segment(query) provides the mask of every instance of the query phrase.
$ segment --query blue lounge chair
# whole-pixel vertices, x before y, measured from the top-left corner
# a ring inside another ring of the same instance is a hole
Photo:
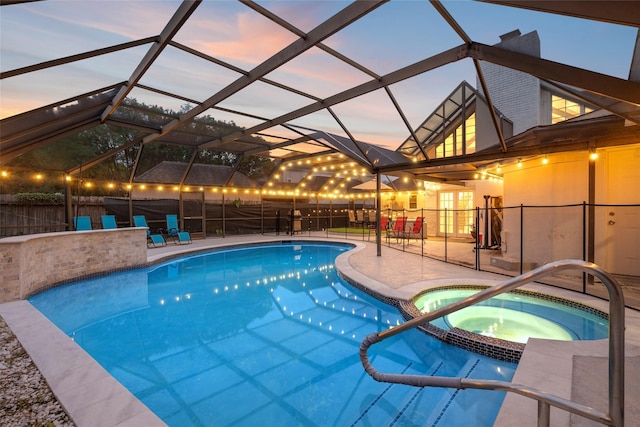
[[[160,246],[165,246],[166,242],[162,234],[152,234],[146,221],[146,218],[145,215],[133,216],[134,227],[145,227],[147,230],[147,245],[155,247]]]
[[[175,244],[187,244],[192,242],[191,240],[190,233],[179,228],[177,215],[171,214],[166,215],[166,221],[167,225],[166,232],[167,236],[173,239]]]
[[[103,229],[115,229],[117,228],[116,217],[113,215],[103,215],[102,217],[101,215],[101,220]]]
[[[81,231],[92,230],[91,218],[88,216],[77,216],[79,217],[74,217],[74,229],[77,231]]]

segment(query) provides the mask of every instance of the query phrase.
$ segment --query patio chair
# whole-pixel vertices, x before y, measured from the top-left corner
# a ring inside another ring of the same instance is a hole
[[[353,210],[349,209],[348,212],[349,226],[355,226],[356,220],[355,216],[355,212]]]
[[[79,216],[73,218],[74,224],[74,229],[77,231],[81,231],[92,230],[92,227],[91,220],[90,216]]]
[[[367,214],[368,214],[367,218],[367,222],[370,228],[371,227],[375,227],[376,223],[376,210],[369,210]]]
[[[403,238],[408,240],[413,239],[420,240],[424,238],[423,227],[423,223],[424,217],[417,217],[413,225],[412,229],[403,233]]]
[[[162,234],[152,234],[147,223],[145,215],[139,215],[137,216],[133,216],[134,227],[145,227],[147,230],[147,246],[151,246],[155,247],[160,246],[165,246],[166,242]]]
[[[116,217],[113,215],[103,215],[102,217],[101,215],[102,228],[105,229],[115,229],[117,228]]]
[[[396,239],[397,240],[403,237],[405,230],[407,222],[407,217],[398,217],[395,222],[393,228],[390,233],[391,237],[395,237]]]
[[[380,219],[380,230],[382,234],[383,232],[385,236],[387,240],[388,240],[390,236],[389,231],[390,233],[389,226],[389,218],[385,216],[381,216]],[[377,228],[375,225],[374,228],[377,234]]]
[[[166,232],[167,236],[173,239],[174,243],[179,244],[187,244],[192,243],[191,237],[189,232],[179,228],[177,215],[173,214],[168,214],[170,215],[166,215],[166,221],[167,225]]]

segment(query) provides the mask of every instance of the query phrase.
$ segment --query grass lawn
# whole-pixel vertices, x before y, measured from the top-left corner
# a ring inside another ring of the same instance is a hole
[[[336,228],[329,228],[328,231],[333,233],[352,234],[368,234],[370,230],[366,228],[358,227],[338,227]],[[373,229],[370,231],[374,231]]]

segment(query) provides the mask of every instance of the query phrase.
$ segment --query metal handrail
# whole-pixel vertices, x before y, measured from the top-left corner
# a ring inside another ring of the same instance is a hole
[[[547,264],[432,312],[410,320],[396,327],[377,333],[370,334],[363,339],[360,348],[360,360],[366,372],[377,381],[403,384],[420,387],[430,386],[463,389],[469,388],[508,391],[538,400],[538,427],[548,427],[550,420],[550,405],[609,426],[624,427],[624,338],[625,308],[623,295],[620,286],[614,278],[594,263],[578,260],[561,260]],[[370,346],[385,339],[466,307],[519,287],[543,277],[568,269],[580,270],[596,277],[602,281],[609,293],[609,414],[604,413],[587,406],[526,386],[498,380],[484,380],[455,377],[445,377],[398,374],[388,374],[377,371],[369,361],[367,353]]]

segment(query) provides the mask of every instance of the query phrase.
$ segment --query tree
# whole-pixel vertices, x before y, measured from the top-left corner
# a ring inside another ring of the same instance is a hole
[[[140,129],[147,128],[159,128],[192,108],[185,104],[178,113],[155,105],[149,106],[134,99],[128,99],[114,113],[113,118],[123,123],[137,124],[133,127],[102,124],[74,135],[43,146],[19,157],[10,163],[8,167],[28,171],[46,171],[57,178],[38,182],[28,179],[28,173],[15,174],[10,184],[3,186],[3,190],[14,193],[18,191],[59,192],[63,190],[64,184],[63,176],[66,171],[75,170],[74,178],[104,182],[128,182],[141,145],[132,143],[151,133]],[[244,130],[232,121],[227,123],[205,114],[191,120],[172,133],[144,146],[136,170],[136,174],[143,173],[163,161],[190,162],[197,146]],[[275,162],[268,157],[253,156],[242,159],[238,170],[249,177],[258,181],[264,181],[276,167]],[[196,160],[200,163],[235,166],[240,158],[240,154],[223,150],[207,149],[198,153]],[[103,185],[83,189],[84,194],[113,194]],[[88,167],[82,167],[97,157],[112,151],[116,152],[112,156]],[[249,136],[246,140],[255,139],[266,145],[260,137]]]

